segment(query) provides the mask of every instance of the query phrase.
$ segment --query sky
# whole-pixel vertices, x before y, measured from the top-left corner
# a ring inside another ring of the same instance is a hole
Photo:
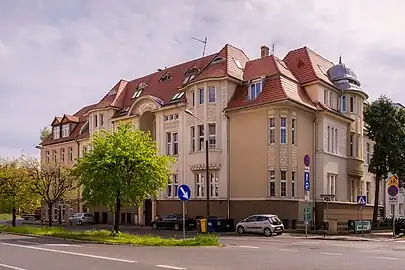
[[[337,64],[340,54],[344,63],[355,71],[371,100],[385,94],[395,101],[405,104],[405,96],[401,94],[405,79],[405,37],[402,33],[405,26],[405,17],[403,13],[405,2],[398,0],[342,0],[336,1],[314,0],[175,0],[171,1],[147,0],[71,0],[67,1],[43,0],[0,0],[0,156],[7,157],[19,156],[23,151],[29,154],[37,154],[35,147],[39,142],[40,129],[49,125],[55,116],[74,113],[86,105],[98,102],[121,78],[130,80],[162,68],[200,57],[202,53],[203,44],[192,39],[208,37],[207,54],[218,52],[227,42],[241,49],[252,59],[260,57],[260,46],[275,44],[275,54],[282,59],[289,50],[307,46]]]

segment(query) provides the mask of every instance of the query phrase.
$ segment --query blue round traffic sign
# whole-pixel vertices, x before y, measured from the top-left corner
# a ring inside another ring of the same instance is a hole
[[[307,167],[311,166],[310,165],[310,157],[307,153],[304,157],[304,165]]]
[[[393,197],[398,195],[399,190],[398,187],[399,186],[394,185],[390,185],[387,190],[388,194]]]
[[[180,200],[183,201],[188,201],[190,199],[191,195],[191,191],[188,185],[182,184],[184,185],[180,185],[177,191],[177,195]]]

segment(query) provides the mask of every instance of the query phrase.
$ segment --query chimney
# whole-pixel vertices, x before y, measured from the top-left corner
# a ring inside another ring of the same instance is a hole
[[[262,46],[261,47],[261,56],[262,58],[268,56],[269,56],[269,47],[268,47],[264,45]]]

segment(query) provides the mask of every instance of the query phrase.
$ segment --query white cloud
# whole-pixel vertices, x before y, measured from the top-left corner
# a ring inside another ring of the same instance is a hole
[[[2,2],[0,14],[0,120],[2,133],[0,137],[0,155],[18,155],[22,149],[35,154],[34,145],[38,143],[40,129],[51,121],[55,115],[74,112],[83,106],[97,101],[121,78],[131,79],[152,72],[159,68],[201,56],[202,44],[194,41],[190,37],[203,38],[208,35],[208,54],[217,51],[227,42],[243,49],[252,58],[258,57],[260,45],[276,43],[276,55],[283,57],[289,50],[307,45],[329,59],[336,62],[341,53],[346,64],[353,68],[361,80],[365,90],[374,98],[385,92],[398,102],[405,103],[400,90],[405,81],[404,71],[405,63],[405,37],[400,34],[405,22],[402,11],[405,6],[404,1],[346,0],[332,2],[321,0],[280,0],[276,1],[260,0],[208,0],[204,1],[181,0],[164,3],[156,0],[142,1],[117,0],[61,1],[44,0],[38,1],[7,0]]]

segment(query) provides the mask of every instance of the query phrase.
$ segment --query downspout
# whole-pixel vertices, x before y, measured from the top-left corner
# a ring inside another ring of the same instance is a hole
[[[313,156],[312,160],[313,164],[313,205],[312,222],[313,230],[315,230],[316,226],[316,154],[317,146],[316,148],[317,139],[316,120],[316,112],[315,114],[315,118],[313,122],[313,130],[314,134],[313,139]]]
[[[230,119],[227,113],[225,111],[225,115],[227,119],[227,219],[230,219],[231,213],[230,215],[231,207],[230,202],[231,188],[230,169]]]

